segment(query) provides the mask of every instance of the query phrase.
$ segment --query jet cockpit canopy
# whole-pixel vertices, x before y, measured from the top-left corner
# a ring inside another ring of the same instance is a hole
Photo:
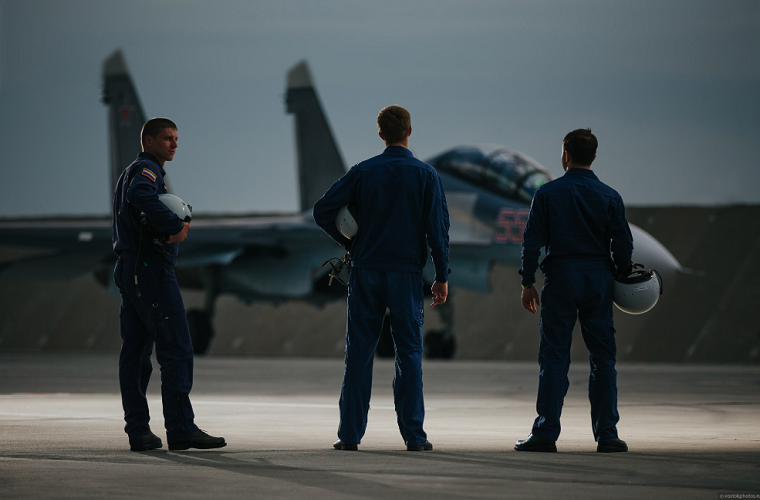
[[[441,173],[445,173],[505,197],[523,202],[530,203],[536,190],[551,179],[550,174],[538,162],[523,154],[500,146],[480,145],[459,147],[444,153],[428,162]]]

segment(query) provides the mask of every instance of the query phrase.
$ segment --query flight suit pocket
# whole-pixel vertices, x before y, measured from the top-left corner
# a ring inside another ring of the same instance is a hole
[[[137,279],[134,289],[137,299],[143,320],[150,329],[155,332],[158,326],[159,313],[159,309],[161,302],[161,280],[163,276],[163,271],[160,266],[156,265],[151,262],[140,261],[137,265],[135,272]]]
[[[422,327],[424,323],[424,307],[420,307],[415,310],[414,315],[414,319],[420,327]]]
[[[139,299],[153,309],[157,308],[161,295],[161,284],[164,274],[162,266],[149,262],[139,262],[137,266],[136,273],[138,284],[137,284],[140,295]]]
[[[413,312],[413,316],[419,327],[422,327],[424,323],[424,296],[421,292],[424,285],[421,275],[418,276],[419,282],[419,287],[420,293],[415,293],[413,296],[414,307]],[[415,287],[417,286],[415,282]]]
[[[155,309],[155,320],[157,324],[157,340],[161,341],[164,345],[180,349],[176,352],[193,352],[183,303],[175,274],[171,268],[166,268],[162,275],[158,305]]]

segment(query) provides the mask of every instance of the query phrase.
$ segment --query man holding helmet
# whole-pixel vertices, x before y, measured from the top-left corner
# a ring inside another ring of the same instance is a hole
[[[601,182],[589,168],[596,157],[597,139],[589,129],[577,129],[564,137],[561,160],[565,175],[540,187],[534,196],[528,221],[525,227],[522,248],[522,306],[533,314],[541,304],[539,363],[540,368],[536,418],[529,438],[516,442],[516,451],[556,452],[556,439],[560,433],[560,415],[569,384],[567,374],[569,369],[571,340],[576,318],[580,320],[583,339],[588,349],[591,368],[589,388],[593,432],[599,452],[627,452],[627,444],[618,438],[616,425],[619,419],[617,408],[615,329],[613,323],[613,275],[625,273],[630,268],[633,245],[622,198],[616,191]],[[546,277],[540,301],[534,285],[541,247],[546,247],[546,256],[539,266]]]
[[[357,164],[335,183],[314,206],[313,215],[318,225],[340,244],[350,249],[352,268],[349,280],[344,379],[340,399],[340,424],[334,449],[357,450],[366,429],[372,381],[373,359],[382,328],[386,307],[391,310],[391,331],[396,351],[396,370],[393,387],[399,429],[409,451],[432,450],[423,427],[424,415],[421,362],[423,350],[422,331],[424,316],[422,271],[426,263],[429,245],[436,271],[432,305],[445,303],[448,292],[449,217],[442,183],[434,168],[416,159],[408,149],[408,139],[412,130],[409,112],[400,106],[388,106],[379,113],[377,120],[379,135],[387,145],[383,154]],[[336,217],[346,205],[352,210],[358,226],[355,236],[349,239],[336,228]]]
[[[184,221],[159,199],[166,193],[164,163],[173,159],[177,148],[177,126],[167,118],[153,118],[144,124],[141,137],[143,151],[121,174],[116,185],[113,202],[113,249],[119,257],[114,270],[114,281],[121,293],[120,328],[123,341],[119,361],[119,380],[127,432],[131,451],[144,451],[163,447],[161,440],[150,431],[146,392],[152,369],[150,357],[155,342],[157,359],[161,367],[161,390],[166,431],[170,450],[185,450],[191,448],[218,448],[226,445],[225,439],[210,436],[196,427],[189,395],[192,385],[193,363],[193,349],[181,295],[173,269],[177,261],[178,243],[184,241],[190,228],[189,217]]]

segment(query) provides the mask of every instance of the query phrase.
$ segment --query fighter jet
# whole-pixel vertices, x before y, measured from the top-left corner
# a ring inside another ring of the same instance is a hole
[[[300,198],[300,213],[278,216],[194,217],[190,237],[181,244],[176,273],[181,287],[205,290],[205,306],[186,312],[196,354],[206,353],[213,334],[212,321],[217,296],[230,293],[246,303],[265,302],[307,301],[319,307],[333,300],[345,300],[346,288],[338,283],[330,284],[328,260],[343,257],[343,250],[313,222],[312,206],[333,183],[347,171],[321,105],[307,62],[301,61],[287,73],[286,111],[294,115]],[[458,146],[426,160],[441,174],[450,212],[450,286],[490,292],[489,274],[495,263],[519,267],[522,234],[534,192],[552,178],[546,169],[534,160],[518,151],[495,145]],[[111,251],[111,219],[107,217],[86,219],[0,220],[0,241],[6,244],[36,247],[47,250],[45,254],[6,263],[0,271],[31,279],[65,278],[92,272],[100,283],[117,294],[111,278],[116,255]],[[140,153],[139,136],[146,117],[121,52],[116,50],[103,64],[103,102],[108,105],[112,189],[121,173]],[[656,239],[638,227],[631,225],[634,238],[634,261],[659,270],[666,282],[681,265]],[[451,358],[455,350],[454,323],[451,304],[434,308],[440,312],[443,330],[429,332],[425,340],[427,357]],[[393,356],[387,320],[377,355]],[[431,261],[422,273],[429,286],[433,282],[434,270]]]

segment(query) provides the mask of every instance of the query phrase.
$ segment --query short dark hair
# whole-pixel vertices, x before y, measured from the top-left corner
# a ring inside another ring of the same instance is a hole
[[[378,129],[387,143],[392,144],[403,142],[408,136],[410,132],[411,122],[410,113],[402,107],[397,105],[392,105],[386,107],[381,110],[377,118]]]
[[[167,128],[177,130],[176,124],[172,121],[166,118],[156,117],[158,118],[153,118],[147,121],[143,126],[141,134],[141,144],[145,146],[145,137],[148,136],[155,138],[163,130]]]
[[[592,133],[590,129],[576,129],[566,135],[563,140],[563,150],[569,153],[571,159],[574,164],[581,166],[589,166],[594,160],[598,144],[596,136]]]

